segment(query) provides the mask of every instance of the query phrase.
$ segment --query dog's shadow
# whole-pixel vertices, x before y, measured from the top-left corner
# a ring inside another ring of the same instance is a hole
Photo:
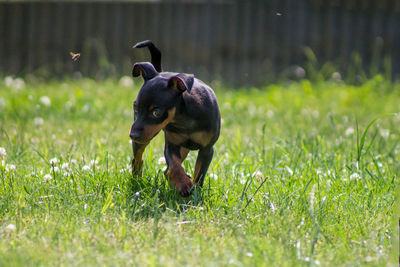
[[[182,215],[191,209],[203,209],[206,192],[206,189],[198,187],[194,187],[190,196],[185,198],[180,195],[174,187],[168,185],[168,181],[163,172],[159,171],[156,175],[132,175],[127,185],[126,197],[127,205],[126,204],[127,213],[133,219],[137,220],[145,218],[150,218],[159,219],[166,212],[175,214],[177,216]]]

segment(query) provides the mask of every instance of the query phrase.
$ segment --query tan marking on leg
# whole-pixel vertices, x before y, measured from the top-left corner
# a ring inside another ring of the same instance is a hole
[[[202,166],[201,162],[198,157],[195,164],[194,177],[193,182],[195,185],[198,181],[200,177],[200,171]]]
[[[142,156],[145,149],[147,145],[148,144],[140,144],[141,147],[137,150],[135,156],[134,154],[133,163],[133,172],[136,173],[140,170],[143,164],[143,161]]]
[[[186,158],[190,150],[186,148],[182,147],[180,147],[181,162],[179,163],[182,163]]]
[[[193,185],[181,165],[182,160],[177,157],[174,155],[172,155],[172,161],[169,166],[167,171],[167,175],[168,175],[170,180],[170,184],[175,186],[179,192],[182,196],[187,196],[190,194],[190,190]]]

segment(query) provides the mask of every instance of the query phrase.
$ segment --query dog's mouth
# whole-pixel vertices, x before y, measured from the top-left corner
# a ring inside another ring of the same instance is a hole
[[[161,131],[158,131],[151,136],[150,137],[146,136],[137,137],[131,138],[132,141],[139,144],[147,144]]]
[[[147,144],[151,141],[144,141],[139,138],[131,138],[132,141],[138,144],[144,144],[142,145]]]

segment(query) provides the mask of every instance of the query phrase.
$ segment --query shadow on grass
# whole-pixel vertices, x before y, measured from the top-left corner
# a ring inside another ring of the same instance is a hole
[[[127,213],[132,219],[137,220],[145,218],[151,218],[158,219],[167,211],[174,213],[177,215],[183,214],[190,209],[201,207],[204,203],[204,196],[205,190],[199,187],[195,187],[191,195],[186,198],[182,197],[174,187],[168,185],[168,179],[161,170],[155,175],[146,175],[140,176],[136,175],[132,175],[127,185],[126,197],[127,203]]]

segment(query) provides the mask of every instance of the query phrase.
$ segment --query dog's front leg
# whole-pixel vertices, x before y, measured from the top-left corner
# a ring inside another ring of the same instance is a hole
[[[182,149],[180,146],[167,142],[166,141],[164,154],[168,167],[166,174],[169,178],[170,184],[174,185],[177,189],[181,196],[186,197],[190,195],[193,184],[192,183],[189,176],[185,172],[181,164],[189,151],[186,149]]]
[[[142,156],[146,146],[148,145],[146,144],[137,143],[133,141],[132,144],[133,152],[132,169],[132,173],[135,175],[137,175],[143,164],[143,161]]]

